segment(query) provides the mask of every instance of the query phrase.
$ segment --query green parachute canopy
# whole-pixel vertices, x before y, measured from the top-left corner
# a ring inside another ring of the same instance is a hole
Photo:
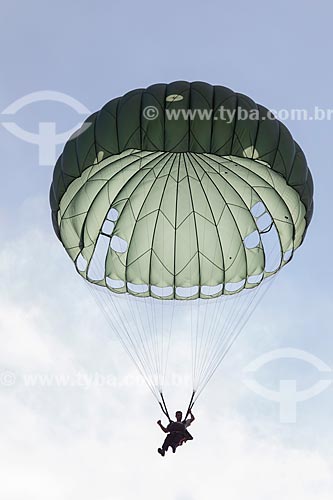
[[[261,281],[250,277],[256,276],[265,277],[279,270],[292,256],[295,249],[302,243],[307,226],[311,220],[313,187],[312,180],[303,152],[282,123],[272,117],[267,110],[250,99],[227,88],[200,82],[189,83],[180,81],[169,84],[159,84],[130,92],[109,102],[98,112],[89,117],[82,127],[68,142],[55,168],[51,192],[51,204],[55,231],[82,275],[88,280],[105,286],[116,292],[126,292],[138,295],[178,299],[214,296],[229,293],[255,286]],[[274,270],[265,268],[267,260],[261,236],[274,225],[279,239],[281,260]],[[109,245],[102,274],[95,279],[88,274],[98,240],[108,237]]]
[[[253,305],[253,297],[265,279],[275,274],[292,259],[294,252],[302,243],[313,213],[313,181],[303,153],[285,126],[266,109],[249,98],[224,87],[198,82],[177,81],[169,84],[158,84],[132,91],[111,101],[91,116],[67,143],[55,167],[50,196],[54,229],[81,276],[103,292],[103,303],[113,302],[109,312],[110,322],[157,397],[162,391],[161,377],[166,365],[166,345],[173,329],[163,325],[173,314],[166,313],[160,304],[191,304],[190,314],[179,314],[178,325],[190,317],[193,342],[193,377],[194,391],[205,385],[238,335]],[[128,298],[127,306],[112,301],[124,296]],[[251,297],[241,307],[237,301],[242,295]],[[227,313],[229,299],[235,299]],[[158,383],[153,377],[158,372]]]

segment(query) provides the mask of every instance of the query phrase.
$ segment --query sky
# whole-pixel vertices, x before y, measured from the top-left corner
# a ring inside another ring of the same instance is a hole
[[[328,153],[331,143],[332,119],[284,121],[305,153],[315,181],[315,213],[304,244],[276,280],[195,408],[196,421],[191,430],[195,438],[175,454],[162,458],[155,452],[163,437],[155,422],[163,416],[148,390],[135,377],[135,371],[52,231],[48,201],[54,158],[61,153],[63,142],[49,148],[48,164],[41,164],[39,146],[16,136],[7,124],[12,123],[36,135],[42,122],[56,122],[56,131],[66,139],[88,113],[99,109],[105,102],[130,90],[159,82],[186,80],[225,85],[274,110],[306,109],[312,115],[316,107],[325,110],[333,108],[331,93],[333,77],[330,40],[332,9],[330,1],[307,2],[217,1],[67,2],[17,1],[1,2],[0,37],[2,76],[0,84],[0,139],[2,158],[0,193],[0,406],[0,497],[9,500],[91,500],[129,500],[134,498],[180,500],[200,500],[221,497],[230,500],[296,500],[329,500],[333,488],[332,415],[333,346],[331,321],[333,272],[330,262],[333,241],[331,215],[333,176]],[[278,394],[283,380],[295,380],[299,393],[325,379],[326,389],[297,404],[295,422],[282,422],[278,402],[269,400],[249,388],[249,378]],[[43,97],[61,93],[80,102],[79,113],[64,102],[32,99],[14,114],[7,111],[17,100],[36,92]],[[245,369],[262,355],[273,352],[273,359],[253,373]],[[62,376],[73,383],[49,380],[33,378],[36,374]]]

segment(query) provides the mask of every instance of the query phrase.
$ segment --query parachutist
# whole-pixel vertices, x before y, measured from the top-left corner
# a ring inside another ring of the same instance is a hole
[[[192,435],[188,432],[187,428],[192,424],[195,418],[191,411],[189,412],[190,418],[182,421],[183,415],[181,411],[177,411],[175,415],[177,421],[170,421],[167,427],[164,427],[160,419],[157,423],[163,432],[168,434],[161,448],[158,448],[158,453],[163,457],[170,447],[171,447],[174,454],[178,446],[180,446],[184,443],[189,440],[193,440]]]

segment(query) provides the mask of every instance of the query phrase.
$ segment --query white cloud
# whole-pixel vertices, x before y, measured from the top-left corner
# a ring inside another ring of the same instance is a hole
[[[56,415],[47,421],[25,406],[14,400],[2,402],[10,413],[10,421],[5,420],[3,414],[0,420],[2,429],[9,426],[12,430],[9,437],[3,441],[0,465],[4,478],[1,483],[2,497],[11,500],[38,500],[46,497],[51,500],[68,500],[74,498],[102,500],[145,498],[204,500],[208,498],[223,497],[233,500],[295,499],[310,500],[330,500],[333,484],[331,464],[317,452],[293,449],[282,445],[273,437],[260,438],[243,419],[236,415],[226,413],[212,423],[208,414],[201,413],[200,420],[193,429],[195,440],[177,451],[176,455],[170,454],[162,459],[156,452],[156,444],[164,437],[150,419],[150,415],[139,406],[138,400],[128,392],[130,408],[123,408],[124,414],[117,412],[105,419],[96,419],[86,410],[86,428],[80,433],[71,435],[59,429],[59,420]],[[96,412],[101,412],[106,403],[91,394],[90,404],[95,406]]]
[[[0,313],[1,341],[0,370],[10,370],[18,376],[18,382],[11,387],[0,386],[0,433],[1,443],[0,468],[1,472],[0,497],[9,500],[92,500],[130,500],[137,498],[168,500],[205,500],[213,498],[225,498],[229,500],[330,500],[333,488],[332,459],[321,445],[314,446],[300,425],[292,427],[293,432],[302,436],[302,446],[286,439],[286,434],[276,422],[274,403],[270,403],[270,415],[260,413],[264,407],[255,395],[250,398],[240,380],[242,367],[260,351],[252,343],[259,338],[256,326],[249,327],[248,335],[240,340],[196,409],[197,420],[193,426],[194,441],[183,446],[175,455],[169,453],[164,459],[155,452],[164,437],[156,425],[159,411],[149,393],[144,387],[93,386],[88,389],[80,386],[25,386],[21,378],[24,373],[37,372],[75,374],[80,370],[121,376],[132,373],[132,367],[117,342],[107,342],[108,330],[62,250],[52,236],[37,229],[25,231],[2,247],[0,258],[2,275]],[[278,327],[266,328],[266,344],[270,346]],[[256,412],[245,410],[241,403],[258,407]],[[325,429],[318,431],[325,436]]]

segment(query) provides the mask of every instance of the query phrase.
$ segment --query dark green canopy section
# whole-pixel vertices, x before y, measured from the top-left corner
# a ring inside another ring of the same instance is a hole
[[[284,125],[273,117],[267,109],[243,95],[221,86],[213,86],[206,83],[177,81],[169,84],[158,84],[132,91],[107,103],[101,110],[88,118],[81,128],[68,142],[55,167],[50,196],[54,229],[82,275],[87,279],[116,291],[146,296],[158,296],[168,290],[168,297],[181,298],[181,290],[190,289],[194,298],[233,292],[237,289],[256,287],[263,278],[277,271],[289,261],[294,251],[302,242],[313,213],[313,183],[303,152]],[[265,235],[274,230],[279,248],[280,260],[274,268],[267,269],[268,254],[264,247]],[[102,238],[108,243],[100,263],[101,275],[93,277],[89,271]],[[86,263],[80,269],[79,258]]]
[[[281,174],[298,193],[306,209],[307,223],[311,220],[313,208],[313,183],[303,152],[284,125],[271,117],[266,108],[256,103],[248,97],[221,86],[213,86],[207,83],[178,81],[168,84],[156,84],[144,89],[134,90],[110,101],[98,112],[89,117],[78,132],[68,142],[56,165],[51,192],[51,202],[55,230],[59,234],[56,216],[61,198],[70,183],[95,161],[98,154],[103,159],[131,148],[148,151],[211,153],[221,156],[230,155],[251,158],[267,162],[273,170]],[[211,114],[211,118],[202,119],[202,114],[197,113],[190,119],[180,114],[177,119],[167,119],[166,110],[201,110]],[[237,110],[248,112],[248,119],[238,119]],[[156,108],[156,118],[148,119],[143,111],[152,109],[152,117]],[[221,108],[224,114],[221,119]]]

